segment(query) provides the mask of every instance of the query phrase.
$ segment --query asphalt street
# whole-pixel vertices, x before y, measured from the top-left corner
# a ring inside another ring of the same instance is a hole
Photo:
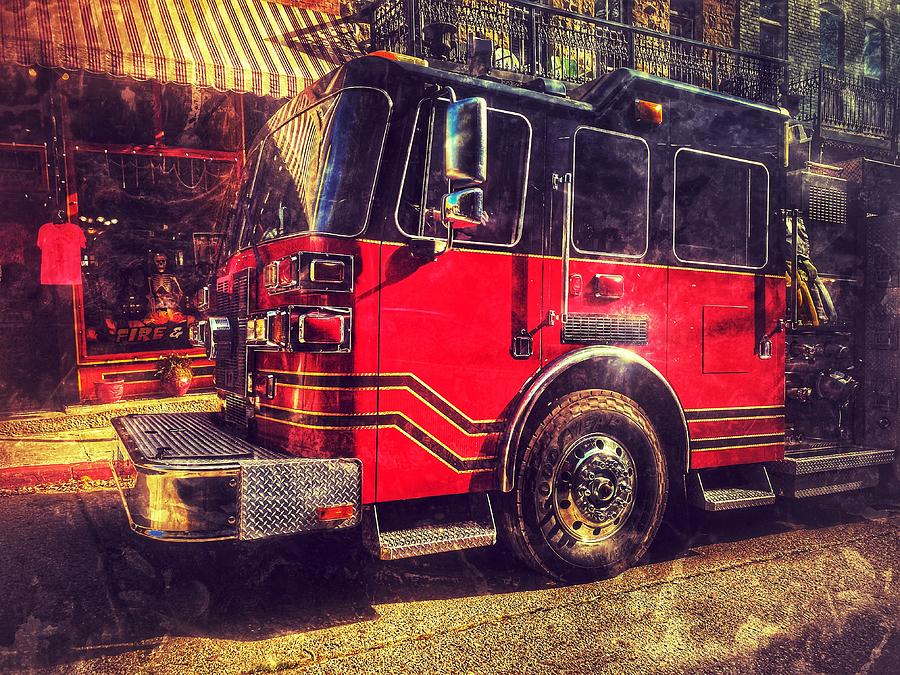
[[[253,543],[179,544],[152,542],[131,534],[114,491],[0,497],[0,671],[25,670],[82,673],[288,672],[595,673],[663,672],[900,673],[900,501],[869,494],[849,500],[830,499],[702,518],[685,546],[664,538],[639,566],[612,580],[562,587],[522,569],[501,547],[388,563],[371,560],[352,532]]]

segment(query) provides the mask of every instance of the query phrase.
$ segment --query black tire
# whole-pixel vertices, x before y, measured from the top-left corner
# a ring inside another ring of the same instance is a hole
[[[645,554],[663,518],[668,492],[666,461],[657,435],[646,414],[634,401],[614,391],[584,390],[568,394],[559,399],[534,432],[517,463],[515,488],[502,496],[501,526],[512,551],[526,564],[544,574],[560,580],[572,581],[615,576],[638,561]]]

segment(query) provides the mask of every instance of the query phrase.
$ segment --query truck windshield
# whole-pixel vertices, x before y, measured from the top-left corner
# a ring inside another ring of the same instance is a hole
[[[356,236],[362,232],[367,221],[390,111],[390,100],[383,91],[366,88],[349,88],[320,101],[283,123],[262,140],[255,151],[251,153],[239,199],[237,218],[241,246],[300,233],[313,232],[344,236]]]

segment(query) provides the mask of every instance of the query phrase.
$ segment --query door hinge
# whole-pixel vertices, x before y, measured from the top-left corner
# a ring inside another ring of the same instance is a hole
[[[551,178],[552,182],[552,189],[555,191],[560,189],[561,185],[566,184],[572,184],[572,173],[566,173],[561,175],[554,173]]]

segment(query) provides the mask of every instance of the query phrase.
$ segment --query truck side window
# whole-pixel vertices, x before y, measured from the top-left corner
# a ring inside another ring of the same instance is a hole
[[[508,247],[515,244],[521,235],[532,128],[523,116],[489,108],[488,115],[488,149],[487,180],[480,186],[484,191],[484,216],[479,226],[455,231],[453,240]],[[446,101],[440,100],[435,104],[423,103],[418,112],[397,214],[397,225],[405,235],[443,239],[447,236],[446,228],[429,217],[429,211],[440,209],[442,197],[449,192],[467,186],[462,184],[449,184],[443,174]],[[429,171],[424,171],[427,158]]]
[[[649,147],[643,139],[597,129],[581,128],[576,131],[574,144],[573,207],[573,244],[576,250],[585,253],[601,253],[619,256],[640,257],[646,252],[648,243]]]
[[[767,260],[767,235],[769,208],[769,175],[765,166],[759,163],[683,148],[675,154],[674,230],[674,248],[676,256],[683,261],[753,268],[763,267]]]

